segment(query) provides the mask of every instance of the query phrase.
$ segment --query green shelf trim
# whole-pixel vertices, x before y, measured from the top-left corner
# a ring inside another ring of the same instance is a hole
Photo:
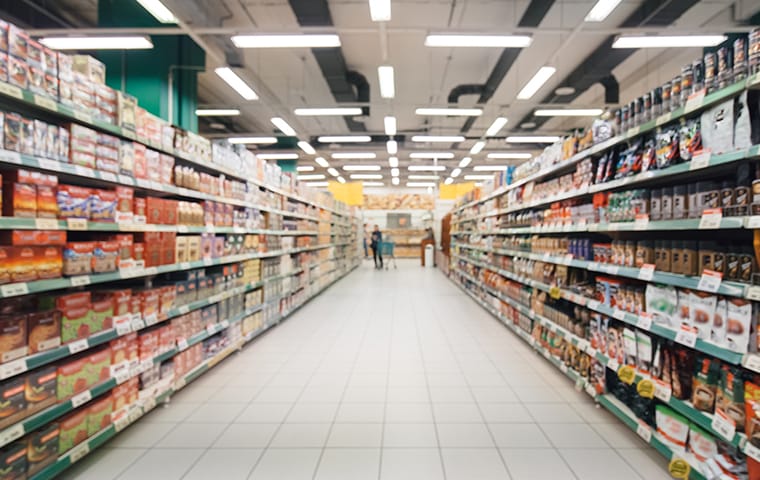
[[[701,101],[691,105],[688,111],[683,107],[665,114],[637,127],[630,128],[625,132],[578,153],[571,158],[498,189],[482,198],[468,203],[455,208],[455,212],[465,209],[492,199],[529,182],[546,177],[571,166],[586,158],[595,155],[645,133],[651,132],[660,126],[677,121],[684,117],[733,97],[748,88],[756,89],[759,81],[757,74],[750,77],[745,81],[738,82],[705,96]]]

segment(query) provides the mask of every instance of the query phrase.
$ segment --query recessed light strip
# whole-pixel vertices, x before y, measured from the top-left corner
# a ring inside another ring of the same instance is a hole
[[[306,153],[310,155],[316,155],[316,151],[308,142],[304,141],[299,141],[297,144],[300,149]]]
[[[258,35],[236,35],[231,37],[231,40],[237,48],[320,48],[341,47],[341,42],[339,36],[334,34],[290,34],[268,35]]]
[[[509,136],[505,139],[507,143],[553,143],[560,140],[560,136]]]
[[[506,117],[497,117],[491,125],[486,132],[486,137],[492,137],[498,134],[499,131],[507,124],[508,120]]]
[[[320,136],[317,140],[321,143],[364,143],[369,142],[373,139],[369,136]]]
[[[153,45],[149,37],[141,36],[65,36],[61,37],[45,37],[38,40],[44,45],[55,50],[129,50],[152,49]]]
[[[372,152],[353,152],[351,153],[334,153],[330,155],[334,159],[374,159],[378,156]]]
[[[387,99],[393,99],[395,96],[395,79],[394,68],[391,66],[378,66],[378,75],[381,97]]]
[[[586,16],[584,20],[587,22],[603,22],[609,15],[619,4],[623,0],[598,0],[594,6]]]
[[[336,107],[334,108],[299,108],[294,110],[294,113],[299,116],[341,116],[362,115],[362,109],[358,107]]]
[[[157,20],[161,23],[170,24],[177,24],[177,19],[171,11],[159,0],[137,0],[137,2]]]
[[[452,143],[461,142],[465,140],[465,136],[441,136],[421,135],[417,135],[412,137],[412,142],[429,143],[433,143],[437,142],[444,143]]]
[[[220,108],[218,109],[196,109],[195,113],[197,117],[198,116],[237,116],[241,113],[239,109],[235,109],[229,108],[228,109]]]
[[[617,49],[630,48],[679,48],[710,47],[716,46],[728,39],[725,35],[694,35],[672,36],[642,35],[644,36],[620,36],[613,42],[612,47]]]
[[[220,67],[215,69],[215,73],[221,78],[242,97],[246,100],[251,101],[259,98],[256,92],[239,76],[229,67]]]
[[[517,99],[525,100],[529,99],[553,76],[556,71],[556,68],[548,66],[542,66],[537,72],[526,84],[517,95]]]
[[[276,137],[232,137],[227,140],[232,144],[272,144],[278,141]]]
[[[372,21],[374,22],[391,21],[391,0],[369,0],[370,14]]]
[[[422,116],[479,116],[483,113],[482,109],[476,108],[417,108],[415,111],[416,114]]]
[[[534,113],[535,116],[555,117],[573,116],[598,116],[602,114],[604,110],[596,108],[598,109],[537,109]]]
[[[397,122],[396,117],[392,116],[384,116],[384,122],[385,134],[391,136],[396,135],[397,131]]]
[[[283,119],[279,117],[271,117],[271,123],[280,130],[283,134],[290,136],[296,136],[295,130]]]

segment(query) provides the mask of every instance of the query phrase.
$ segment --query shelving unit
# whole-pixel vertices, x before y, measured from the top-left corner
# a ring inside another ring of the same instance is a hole
[[[669,460],[680,460],[692,479],[713,478],[707,467],[690,452],[673,451],[655,429],[654,405],[664,405],[711,435],[714,440],[734,447],[760,462],[759,450],[749,442],[743,428],[713,412],[697,408],[688,398],[677,398],[670,383],[637,367],[634,344],[634,365],[627,364],[629,352],[615,358],[595,345],[594,321],[609,322],[610,328],[625,329],[647,335],[658,348],[681,349],[729,368],[760,373],[760,358],[752,345],[729,346],[714,339],[693,327],[662,324],[644,302],[641,311],[633,310],[633,303],[622,306],[609,303],[606,294],[600,297],[596,274],[642,289],[647,285],[657,285],[749,302],[760,301],[760,286],[747,282],[722,280],[711,284],[703,279],[712,272],[697,277],[656,270],[653,265],[631,266],[571,255],[568,245],[571,239],[588,238],[604,243],[604,236],[627,241],[671,237],[677,232],[686,232],[690,239],[721,240],[725,238],[750,243],[750,232],[760,228],[759,216],[721,216],[718,220],[702,218],[650,221],[648,214],[627,222],[588,221],[569,218],[559,221],[539,213],[569,205],[584,205],[594,194],[714,178],[760,158],[760,145],[721,154],[697,153],[690,161],[602,183],[593,183],[522,202],[509,193],[538,181],[546,181],[571,172],[582,160],[594,160],[629,141],[707,109],[760,85],[760,74],[713,93],[580,152],[567,159],[526,176],[468,203],[461,203],[452,213],[450,278],[472,298],[525,341],[596,400]],[[624,384],[639,392],[652,412],[650,418],[641,418],[612,392],[614,386]],[[568,330],[549,317],[566,319],[556,312],[563,312],[582,333]],[[588,356],[591,364],[580,369],[573,352]],[[580,312],[589,312],[591,323],[583,321]],[[530,218],[535,220],[514,224],[514,218]],[[558,245],[545,254],[543,244]],[[594,372],[594,365],[600,365],[606,373]],[[599,381],[610,391],[599,391]]]

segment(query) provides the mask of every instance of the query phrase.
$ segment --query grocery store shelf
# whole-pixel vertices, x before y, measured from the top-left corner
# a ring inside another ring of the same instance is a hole
[[[547,177],[574,165],[586,158],[596,155],[642,134],[652,131],[665,124],[674,122],[687,115],[708,107],[738,95],[746,88],[755,88],[760,81],[757,75],[753,75],[746,80],[734,84],[704,96],[700,101],[691,103],[687,110],[685,106],[660,116],[642,125],[628,129],[626,132],[604,141],[576,154],[570,158],[498,189],[479,199],[454,208],[454,213],[490,200],[527,183]],[[758,146],[754,146],[755,153],[747,152],[750,156],[757,156]],[[687,172],[689,168],[687,162],[685,169]],[[620,185],[611,188],[616,188]]]
[[[331,247],[332,244],[261,253],[249,253],[191,262],[186,262],[147,268],[135,268],[113,272],[35,281],[14,283],[0,286],[0,298],[5,298],[51,291],[75,287],[157,275],[166,273],[240,262],[253,259],[275,257],[322,249]]]

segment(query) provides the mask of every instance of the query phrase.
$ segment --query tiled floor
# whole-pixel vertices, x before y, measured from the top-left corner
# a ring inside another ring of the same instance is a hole
[[[379,480],[491,479],[537,480],[668,479],[664,460],[607,412],[596,408],[585,394],[578,393],[563,375],[480,308],[436,270],[420,268],[415,262],[399,262],[398,270],[377,272],[366,264],[299,311],[294,316],[180,392],[168,406],[158,409],[71,469],[65,477],[80,480],[264,479]]]

